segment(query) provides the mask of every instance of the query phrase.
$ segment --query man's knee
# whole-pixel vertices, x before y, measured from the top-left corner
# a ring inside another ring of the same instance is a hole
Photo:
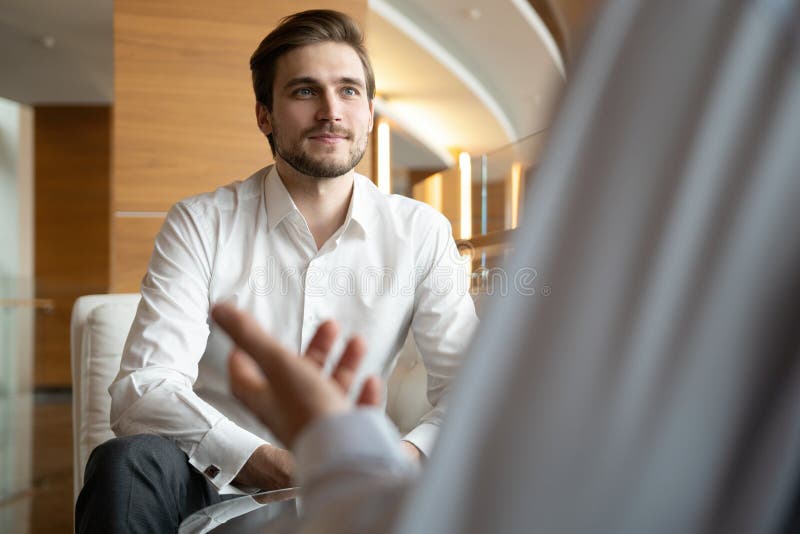
[[[153,471],[162,473],[166,470],[183,467],[187,461],[185,454],[171,440],[152,434],[140,434],[112,439],[96,447],[92,452],[86,466],[85,478],[97,477],[114,479],[120,476],[129,476],[132,471]]]
[[[174,531],[178,525],[182,510],[179,495],[186,493],[181,490],[191,475],[186,455],[170,440],[154,435],[143,434],[112,439],[100,445],[94,449],[87,463],[83,488],[76,504],[76,532],[161,532]]]

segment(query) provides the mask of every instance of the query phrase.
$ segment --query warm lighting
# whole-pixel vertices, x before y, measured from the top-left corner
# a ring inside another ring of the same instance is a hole
[[[378,125],[377,138],[377,185],[380,191],[386,194],[391,194],[391,168],[390,145],[390,128],[388,122],[381,120]]]
[[[444,214],[443,203],[443,192],[444,176],[440,173],[436,173],[413,185],[412,192],[413,198],[426,203],[438,211]]]
[[[459,155],[460,189],[460,233],[459,237],[463,240],[471,238],[472,215],[471,204],[472,176],[470,154],[462,151]]]
[[[428,200],[428,204],[435,208],[439,212],[443,211],[442,199],[443,191],[443,177],[441,173],[436,173],[428,178],[426,186],[426,191]]]
[[[518,226],[519,220],[520,196],[521,186],[522,164],[517,162],[512,165],[511,172],[511,177],[510,188],[511,192],[510,207],[510,227],[515,228]]]

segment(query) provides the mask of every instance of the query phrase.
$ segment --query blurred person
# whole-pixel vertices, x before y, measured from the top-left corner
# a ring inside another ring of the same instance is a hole
[[[275,531],[321,532],[492,533],[800,533],[800,191],[800,2],[784,0],[714,0],[678,3],[665,0],[610,0],[595,24],[564,99],[517,236],[510,271],[533,266],[551,289],[548,296],[518,292],[492,303],[452,393],[448,415],[427,468],[420,477],[397,445],[399,437],[376,406],[379,389],[376,377],[353,381],[364,349],[354,340],[329,379],[319,372],[320,354],[298,359],[232,304],[220,304],[212,314],[242,350],[229,360],[234,392],[296,452],[303,515],[273,526]],[[358,400],[356,409],[344,393],[355,386]]]
[[[118,376],[110,387],[112,428],[119,437],[97,447],[87,462],[85,484],[76,504],[76,529],[80,532],[174,532],[184,517],[233,493],[288,487],[292,478],[293,456],[230,396],[225,363],[230,346],[209,319],[210,304],[221,299],[237,303],[296,353],[314,345],[312,337],[322,321],[335,315],[345,332],[359,331],[368,345],[363,372],[388,376],[410,330],[428,373],[427,396],[433,408],[397,443],[416,461],[431,451],[444,409],[443,399],[478,320],[468,291],[467,264],[460,259],[447,218],[429,206],[399,195],[385,195],[354,169],[364,153],[373,124],[375,81],[360,30],[351,18],[336,11],[312,10],[287,17],[263,40],[251,57],[257,125],[269,142],[276,163],[242,181],[178,202],[169,212],[160,232],[141,289],[142,298],[126,343]]]

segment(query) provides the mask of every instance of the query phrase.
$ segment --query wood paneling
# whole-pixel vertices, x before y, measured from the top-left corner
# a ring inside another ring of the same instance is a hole
[[[282,16],[309,8],[334,8],[348,13],[360,22],[366,18],[366,0],[307,1],[289,0],[236,0],[228,2],[205,0],[177,0],[166,2],[151,0],[116,0],[115,5],[115,85],[113,178],[114,210],[165,211],[177,200],[246,177],[272,160],[266,141],[256,127],[248,61],[252,51]]]
[[[55,300],[55,309],[51,312],[37,311],[34,376],[36,386],[66,386],[70,385],[69,328],[71,306],[79,295],[108,292],[109,283],[109,169],[110,109],[106,107],[84,106],[41,106],[34,109],[35,193],[35,297]]]
[[[163,222],[163,217],[123,217],[115,216],[113,222],[114,231],[116,238],[113,247],[113,265],[112,292],[138,292],[141,280],[145,273],[153,248],[155,238]]]

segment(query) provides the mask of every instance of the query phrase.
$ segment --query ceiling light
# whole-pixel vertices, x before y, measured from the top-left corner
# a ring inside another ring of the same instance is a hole
[[[518,162],[514,162],[511,169],[510,182],[508,185],[509,196],[508,200],[509,204],[507,208],[509,217],[508,224],[509,228],[515,228],[519,225],[520,205],[520,201],[522,185],[522,164]]]
[[[56,41],[55,37],[51,35],[44,35],[39,39],[39,43],[46,49],[51,49],[55,47]]]
[[[471,239],[472,221],[471,198],[472,182],[471,161],[470,154],[466,152],[461,152],[458,156],[460,177],[460,213],[459,236],[461,240]]]
[[[476,21],[480,19],[482,15],[482,13],[480,9],[476,8],[469,8],[465,10],[468,17],[469,18]]]

